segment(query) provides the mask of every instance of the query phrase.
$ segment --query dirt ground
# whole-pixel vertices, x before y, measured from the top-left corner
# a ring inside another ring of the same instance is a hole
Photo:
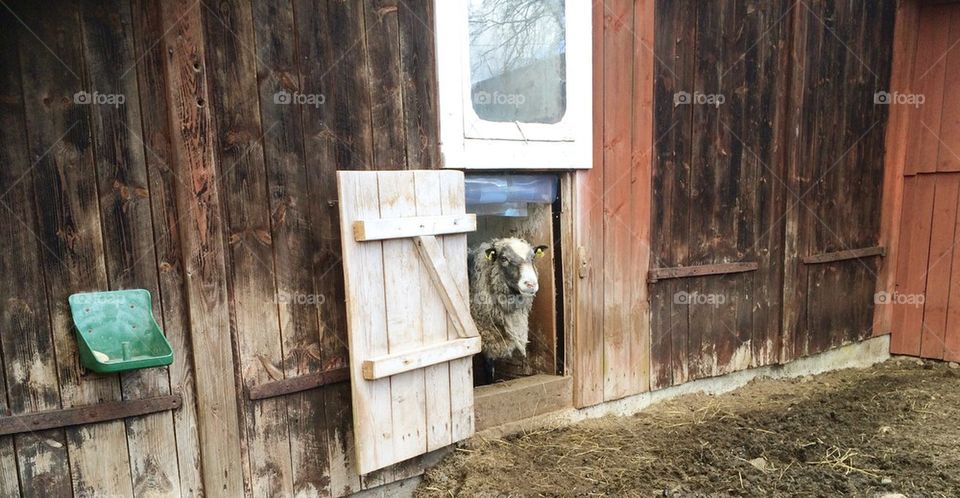
[[[899,493],[909,496],[960,496],[960,370],[944,363],[905,359],[894,359],[866,370],[845,370],[801,379],[756,381],[734,392],[718,396],[690,395],[661,403],[633,417],[607,417],[564,428],[546,429],[498,440],[472,439],[427,473],[417,492],[417,497],[465,496],[871,496]]]

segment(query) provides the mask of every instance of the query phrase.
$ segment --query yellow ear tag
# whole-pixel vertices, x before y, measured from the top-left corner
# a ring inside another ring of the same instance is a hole
[[[488,250],[485,254],[487,260],[491,260],[492,261],[495,257],[496,253],[492,250]]]
[[[535,256],[538,257],[542,257],[544,254],[544,249],[539,247],[535,249]]]

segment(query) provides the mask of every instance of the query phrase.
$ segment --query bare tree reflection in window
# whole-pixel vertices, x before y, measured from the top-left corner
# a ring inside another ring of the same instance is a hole
[[[479,117],[486,121],[554,124],[561,120],[566,110],[565,31],[565,17],[564,0],[469,0],[471,92],[472,106]]]

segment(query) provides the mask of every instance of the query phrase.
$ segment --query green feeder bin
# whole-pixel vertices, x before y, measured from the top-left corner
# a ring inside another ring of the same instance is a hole
[[[72,294],[69,298],[72,317],[76,328],[81,363],[89,370],[100,373],[110,373],[168,365],[173,362],[173,351],[153,316],[151,296],[147,290],[134,289],[117,291]]]

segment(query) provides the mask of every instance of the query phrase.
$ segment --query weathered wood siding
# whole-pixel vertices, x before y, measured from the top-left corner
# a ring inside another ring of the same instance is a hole
[[[339,496],[418,473],[417,460],[360,478],[353,465],[349,384],[341,383],[273,398],[251,401],[248,387],[346,366],[347,352],[335,174],[337,169],[424,169],[438,165],[432,2],[384,0],[312,2],[244,0],[217,4],[147,0],[78,1],[10,2],[0,13],[0,201],[4,250],[0,251],[0,374],[3,414],[19,414],[176,393],[183,395],[183,409],[118,421],[0,438],[0,495],[88,495]],[[78,291],[145,287],[154,295],[155,313],[177,353],[173,366],[117,376],[89,374],[79,366],[66,297]],[[74,95],[81,91],[104,98],[124,97],[117,105],[77,103]]]
[[[878,262],[877,256],[814,264],[802,259],[845,250],[878,247],[883,173],[883,145],[888,106],[874,104],[874,93],[889,88],[895,2],[793,2],[792,1],[657,2],[652,220],[652,269],[735,263],[758,263],[756,271],[663,280],[651,284],[651,384],[657,388],[818,352],[871,335]]]
[[[895,262],[895,285],[887,290],[887,307],[892,309],[892,328],[891,352],[960,362],[960,251],[957,247],[960,201],[960,104],[951,92],[960,82],[960,56],[949,49],[960,40],[960,4],[922,5],[916,4],[909,11],[909,23],[897,35],[902,46],[894,71],[904,80],[899,92],[908,96],[923,96],[922,104],[896,106],[903,123],[903,134],[887,138],[891,145],[888,157],[902,193],[902,216],[899,228],[900,249]]]

